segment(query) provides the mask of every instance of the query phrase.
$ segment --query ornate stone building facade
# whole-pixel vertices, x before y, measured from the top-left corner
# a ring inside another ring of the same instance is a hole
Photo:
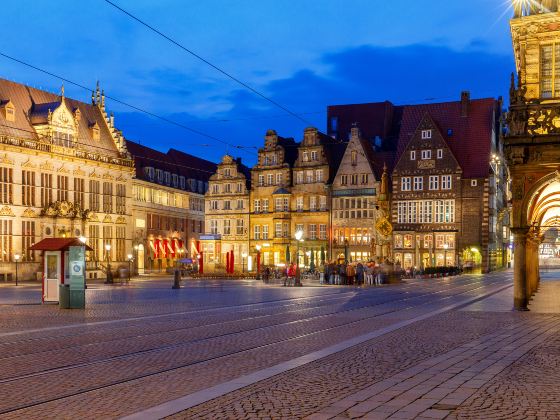
[[[0,205],[0,272],[14,272],[14,255],[21,255],[20,273],[26,278],[32,278],[40,269],[40,255],[28,249],[32,244],[46,237],[85,236],[93,251],[88,253],[89,277],[101,275],[103,261],[125,263],[127,254],[132,250],[130,199],[133,162],[128,152],[124,138],[114,125],[114,118],[106,113],[104,96],[99,87],[93,92],[91,104],[64,97],[64,87],[58,95],[6,80],[0,80]],[[105,245],[111,245],[110,251],[106,252]]]
[[[334,180],[332,190],[332,229],[333,233],[332,244],[333,259],[340,261],[347,259],[351,261],[376,261],[389,256],[390,232],[382,229],[383,218],[389,223],[388,216],[380,206],[379,199],[383,169],[388,164],[392,165],[394,157],[392,153],[375,152],[373,143],[362,137],[359,128],[355,125],[351,130],[350,139]]]
[[[185,259],[196,260],[200,250],[200,236],[204,231],[204,195],[208,187],[208,180],[217,166],[213,163],[173,149],[163,153],[134,142],[127,141],[128,148],[134,159],[136,171],[136,175],[132,181],[132,197],[133,247],[136,262],[135,267],[139,273],[162,271],[175,266],[178,260]]]
[[[229,155],[225,155],[214,174],[209,178],[209,187],[205,197],[206,234],[202,242],[201,248],[203,252],[204,265],[208,271],[225,270],[226,258],[226,253],[233,251],[234,259],[234,269],[239,272],[243,271],[249,267],[249,232],[250,184],[251,178],[250,169],[241,163],[241,159],[235,159]]]
[[[502,152],[500,137],[500,114],[501,102],[493,99],[470,100],[468,93],[463,92],[461,101],[428,105],[408,106],[404,109],[398,147],[398,157],[392,177],[393,186],[392,219],[394,228],[393,241],[393,258],[406,268],[436,266],[458,266],[479,268],[485,272],[506,265],[509,234],[503,214],[505,210],[506,174],[499,158]]]

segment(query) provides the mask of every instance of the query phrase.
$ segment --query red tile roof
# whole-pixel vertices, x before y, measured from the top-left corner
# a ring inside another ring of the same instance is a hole
[[[31,246],[28,250],[53,251],[62,251],[66,250],[71,246],[85,246],[88,251],[94,250],[87,245],[85,245],[77,238],[46,238]]]
[[[493,135],[499,135],[497,121],[500,111],[500,102],[492,98],[470,100],[468,115],[464,118],[461,114],[461,101],[420,105],[406,106],[403,113],[397,151],[397,156],[401,156],[424,116],[428,114],[440,129],[442,135],[461,166],[464,178],[487,178],[489,171],[489,164],[492,147]]]

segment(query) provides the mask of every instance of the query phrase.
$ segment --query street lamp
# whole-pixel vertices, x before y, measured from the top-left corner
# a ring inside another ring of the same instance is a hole
[[[107,264],[107,271],[106,284],[111,284],[113,283],[113,279],[111,270],[110,259],[110,253],[111,247],[110,243],[105,245]]]
[[[448,247],[449,249],[449,245],[446,242],[443,246],[444,250],[444,266],[447,267],[447,258],[446,258]]]
[[[299,230],[295,232],[295,238],[297,243],[296,252],[296,280],[295,282],[296,286],[301,286],[300,270],[299,257],[299,248],[300,244],[303,240],[303,230]]]
[[[16,277],[16,286],[18,286],[18,263],[20,258],[21,258],[20,254],[15,254],[14,257],[15,261]]]
[[[127,257],[129,265],[128,276],[128,282],[130,282],[131,278],[131,264],[133,260],[133,256],[132,254],[128,254]]]
[[[260,280],[260,257],[261,257],[260,253],[261,249],[261,245],[259,244],[258,243],[255,247],[257,251],[257,271],[256,280]]]
[[[246,252],[243,252],[242,255],[242,273],[244,273],[244,266],[245,260],[247,257],[248,256]]]

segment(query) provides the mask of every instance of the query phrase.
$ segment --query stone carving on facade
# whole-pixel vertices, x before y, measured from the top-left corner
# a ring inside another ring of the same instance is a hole
[[[86,175],[84,171],[79,168],[78,168],[73,171],[73,175],[80,176],[84,176]]]
[[[14,165],[14,160],[9,158],[7,153],[6,153],[0,156],[0,164],[9,165]]]
[[[507,159],[510,165],[520,165],[525,163],[526,153],[524,148],[522,147],[511,147],[507,152]]]
[[[40,169],[43,170],[52,171],[54,170],[54,166],[49,162],[47,161],[40,165]]]
[[[90,212],[88,216],[88,220],[92,222],[99,222],[99,219],[96,213]]]
[[[103,220],[103,223],[112,223],[113,221],[110,215],[107,214],[107,216],[106,214]]]
[[[41,216],[45,217],[57,217],[75,219],[80,219],[87,220],[90,212],[90,211],[86,209],[82,209],[79,204],[66,201],[57,201],[45,207],[41,211]]]
[[[38,217],[38,215],[35,211],[30,208],[27,208],[23,213],[23,217],[30,218],[34,218]]]
[[[102,177],[98,174],[97,174],[95,170],[93,171],[89,174],[89,177],[94,178],[100,178]]]
[[[114,177],[111,175],[107,173],[105,173],[102,177],[103,179],[108,180],[114,180]]]
[[[64,166],[64,165],[60,167],[57,171],[57,172],[62,173],[68,174],[71,172],[66,168]]]
[[[12,210],[9,206],[3,206],[0,210],[0,216],[7,216],[14,217],[15,215]]]
[[[118,224],[126,224],[127,222],[126,218],[123,216],[119,216],[117,217],[115,222]]]
[[[513,182],[512,189],[512,195],[514,200],[522,200],[524,196],[524,179],[518,179]]]
[[[21,166],[23,168],[36,169],[37,167],[37,165],[32,162],[31,158],[29,158],[26,162],[22,163]]]

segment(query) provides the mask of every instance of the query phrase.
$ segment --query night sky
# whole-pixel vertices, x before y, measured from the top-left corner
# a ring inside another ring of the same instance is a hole
[[[159,0],[113,0],[119,5],[269,97],[302,116],[308,122],[302,122],[243,88],[139,24],[102,0],[20,0],[2,3],[3,34],[0,40],[0,51],[92,88],[98,79],[108,95],[243,148],[239,149],[192,133],[107,99],[107,108],[115,112],[115,123],[127,138],[163,151],[172,147],[216,161],[226,152],[241,157],[250,165],[254,163],[256,148],[262,144],[266,129],[275,128],[281,136],[301,139],[305,126],[313,125],[325,131],[327,105],[391,100],[395,104],[458,100],[461,90],[469,89],[473,97],[506,96],[513,64],[508,20],[512,15],[506,0],[431,0],[427,1],[337,0]],[[61,84],[60,80],[0,57],[0,77],[58,92]],[[90,93],[66,83],[66,95],[89,102]]]

